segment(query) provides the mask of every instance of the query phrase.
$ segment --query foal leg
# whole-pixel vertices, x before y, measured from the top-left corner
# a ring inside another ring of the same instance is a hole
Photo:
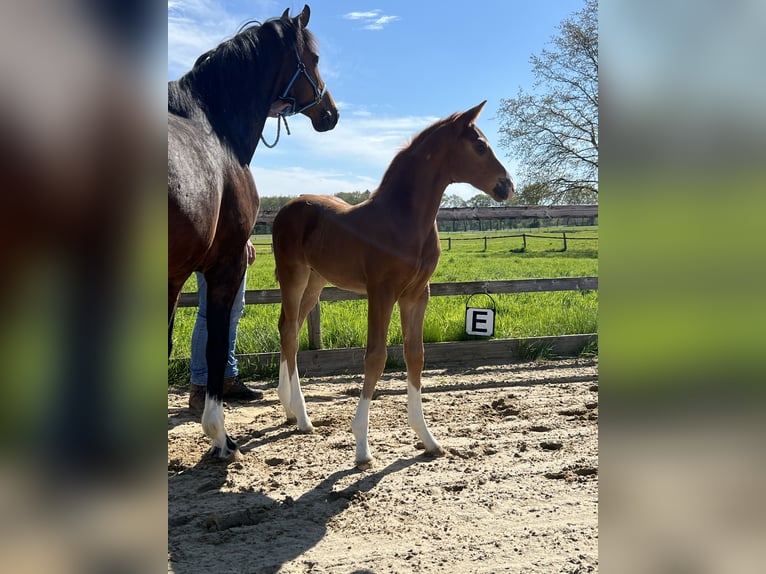
[[[282,304],[279,322],[281,356],[278,391],[278,395],[285,411],[288,421],[295,421],[300,432],[310,433],[314,428],[308,416],[297,370],[297,354],[300,329],[306,316],[316,303],[325,283],[323,278],[303,265],[300,269],[291,269],[289,276],[284,267],[280,270],[280,286],[282,297]]]
[[[356,440],[356,465],[361,468],[368,468],[372,460],[368,439],[370,403],[377,383],[384,369],[387,356],[386,339],[395,297],[389,293],[376,293],[368,292],[368,336],[365,358],[365,373],[363,387],[357,411],[351,428]]]
[[[411,298],[404,298],[399,301],[403,339],[403,347],[408,379],[407,392],[408,422],[423,443],[427,454],[434,456],[444,455],[444,451],[427,428],[423,414],[421,396],[421,376],[424,363],[423,330],[424,317],[429,297],[429,289],[427,285],[422,292]]]
[[[229,325],[232,305],[242,279],[246,265],[244,253],[238,260],[221,262],[213,269],[204,273],[208,287],[207,294],[207,324],[208,336],[206,350],[206,357],[208,369],[207,391],[204,410],[201,421],[204,432],[212,441],[212,453],[223,459],[236,458],[237,446],[225,430],[222,404],[223,384],[229,345]]]

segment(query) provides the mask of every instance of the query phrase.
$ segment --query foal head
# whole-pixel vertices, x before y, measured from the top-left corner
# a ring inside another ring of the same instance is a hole
[[[338,111],[334,101],[319,73],[318,67],[319,57],[315,38],[307,28],[310,16],[310,7],[306,4],[300,14],[294,18],[289,18],[287,9],[280,18],[281,23],[294,26],[297,33],[293,61],[286,68],[287,77],[277,99],[272,104],[270,115],[275,116],[279,115],[288,116],[302,113],[311,119],[314,129],[321,132],[333,129],[338,122]]]
[[[515,192],[515,184],[511,176],[497,158],[492,150],[484,133],[474,124],[486,102],[485,101],[471,109],[453,116],[450,123],[454,142],[449,152],[449,158],[450,174],[452,182],[459,182],[468,183],[489,195],[497,201],[504,201],[512,197]]]

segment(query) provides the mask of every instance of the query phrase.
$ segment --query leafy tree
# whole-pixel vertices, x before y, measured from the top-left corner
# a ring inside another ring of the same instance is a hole
[[[468,200],[467,201],[467,207],[492,207],[500,205],[489,196],[483,193],[479,194],[475,195]]]
[[[355,205],[365,200],[369,197],[371,192],[368,189],[363,192],[358,191],[348,192],[339,192],[333,195],[338,198],[343,200],[350,204]]]
[[[500,120],[500,145],[510,150],[508,156],[516,159],[520,166],[520,175],[540,186],[537,191],[546,190],[545,196],[536,198],[538,203],[597,203],[598,185],[598,39],[597,0],[585,0],[585,7],[560,23],[558,35],[552,38],[552,46],[529,58],[535,78],[536,93],[524,93],[521,89],[515,98],[501,100],[498,116]]]
[[[544,204],[551,195],[551,191],[547,184],[539,182],[536,182],[531,184],[527,184],[521,187],[514,196],[511,202],[514,205],[537,205]]]
[[[260,196],[260,211],[277,211],[289,201],[294,198],[291,196]]]
[[[467,203],[463,198],[456,194],[445,194],[442,198],[441,202],[440,207],[445,208],[455,208],[466,207]]]

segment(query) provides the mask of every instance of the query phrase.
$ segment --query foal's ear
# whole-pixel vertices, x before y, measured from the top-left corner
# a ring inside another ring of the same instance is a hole
[[[474,123],[477,118],[488,100],[484,100],[484,101],[472,108],[460,114],[457,120],[467,126]]]
[[[306,28],[308,24],[310,17],[310,7],[306,4],[301,12],[298,16],[298,18],[302,28]]]
[[[281,17],[281,20],[285,20],[289,19],[289,8],[285,10]]]

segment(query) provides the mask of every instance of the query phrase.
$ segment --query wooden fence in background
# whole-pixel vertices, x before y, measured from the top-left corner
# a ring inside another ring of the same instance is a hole
[[[523,350],[546,348],[552,355],[565,356],[577,355],[586,345],[597,343],[597,333],[518,339],[489,339],[425,344],[425,359],[427,368],[443,367],[448,368],[507,363],[517,359]],[[592,276],[491,281],[480,281],[431,284],[431,296],[454,296],[478,293],[498,294],[578,290],[598,290],[598,278]],[[301,374],[317,376],[351,372],[362,372],[365,348],[322,349],[320,308],[318,304],[308,317],[309,349],[298,353],[298,364]],[[530,219],[553,219],[571,217],[598,217],[598,205],[567,205],[563,206],[508,206],[469,208],[444,208],[439,210],[436,221]],[[281,302],[279,289],[246,290],[245,304],[276,304]],[[242,365],[251,364],[258,367],[278,366],[279,353],[256,353],[238,356]],[[333,301],[366,299],[366,296],[333,287],[325,287],[320,296],[320,301]],[[388,365],[404,366],[402,345],[388,346]],[[197,293],[182,293],[178,307],[195,307],[198,300]],[[257,223],[271,226],[277,211],[264,211],[259,213]]]
[[[474,207],[456,208],[440,208],[437,215],[437,222],[473,220],[484,220],[541,219],[580,218],[598,217],[598,205],[589,204],[586,205],[521,206]],[[278,211],[260,211],[257,218],[257,224],[271,225]]]
[[[426,365],[430,367],[442,366],[447,367],[475,364],[477,359],[483,364],[493,364],[509,362],[520,355],[520,347],[534,348],[547,347],[552,355],[566,356],[577,355],[586,345],[597,342],[597,334],[591,333],[573,335],[516,339],[479,340],[426,344]],[[574,291],[598,290],[598,278],[594,276],[580,277],[439,283],[431,283],[431,296],[447,296],[470,295],[477,293],[500,294],[531,292]],[[319,304],[308,316],[309,350],[300,352],[298,358],[299,369],[302,373],[316,376],[335,373],[362,370],[363,364],[364,348],[322,349],[321,320]],[[245,304],[275,304],[281,301],[279,289],[247,290],[245,296]],[[365,300],[367,296],[334,287],[325,287],[320,296],[320,301]],[[257,353],[238,356],[244,364],[253,363],[260,367],[278,365],[279,353]],[[388,347],[390,364],[404,365],[401,345]],[[178,307],[195,307],[198,299],[196,293],[182,293]]]

